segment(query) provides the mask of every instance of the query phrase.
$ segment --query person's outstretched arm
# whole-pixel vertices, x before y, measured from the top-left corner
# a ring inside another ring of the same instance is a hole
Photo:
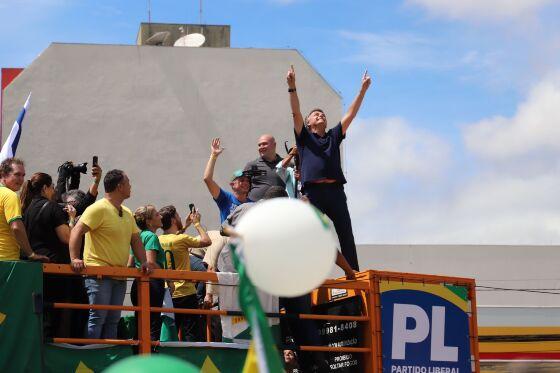
[[[224,149],[220,145],[220,138],[213,138],[211,145],[211,154],[206,166],[203,179],[210,193],[214,199],[217,199],[220,193],[220,188],[218,184],[214,181],[213,177],[215,164],[218,157]]]
[[[298,151],[296,146],[293,146],[290,150],[288,154],[281,162],[281,167],[285,169],[286,168],[290,166],[290,163],[294,157],[298,154]]]
[[[94,166],[92,169],[92,175],[94,179],[88,190],[85,195],[85,197],[79,200],[75,207],[77,211],[77,215],[83,214],[86,208],[95,203],[96,199],[98,195],[98,186],[100,182],[102,174],[102,169],[98,166]]]
[[[63,166],[68,162],[66,162],[58,168],[58,175],[56,187],[56,196],[57,202],[62,202],[62,195],[67,192],[66,185],[66,180],[69,175],[67,169]]]
[[[192,246],[193,247],[207,247],[211,245],[212,241],[205,229],[202,226],[200,222],[201,216],[198,210],[198,209],[189,214],[193,217],[191,219],[199,235],[199,240],[197,244]]]
[[[336,264],[344,271],[347,279],[355,279],[355,272],[351,267],[344,256],[343,256],[341,252],[337,250]]]
[[[345,134],[351,123],[357,114],[359,110],[366,92],[369,87],[371,83],[371,78],[368,74],[366,70],[362,78],[361,86],[359,92],[350,106],[347,112],[344,116],[341,121],[342,129],[342,133]]]
[[[297,135],[299,136],[303,128],[304,122],[301,112],[299,100],[296,89],[296,81],[295,72],[292,64],[287,74],[287,78],[288,89],[290,100],[290,104],[292,112],[293,117],[294,129]]]
[[[92,167],[91,173],[94,179],[93,182],[89,188],[89,192],[92,196],[97,197],[98,193],[98,187],[101,180],[102,175],[102,171],[101,166],[97,165]]]

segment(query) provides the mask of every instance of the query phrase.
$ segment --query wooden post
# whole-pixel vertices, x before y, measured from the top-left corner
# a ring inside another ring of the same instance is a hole
[[[139,351],[140,354],[150,354],[151,350],[150,318],[150,306],[149,277],[143,276],[138,279],[138,304],[140,307],[138,323]]]
[[[371,368],[371,372],[381,372],[382,361],[381,358],[381,346],[381,318],[379,304],[379,279],[373,271],[368,271],[368,281],[369,285],[368,294],[368,315],[370,319],[368,323],[369,331],[371,338],[371,350],[369,363]]]

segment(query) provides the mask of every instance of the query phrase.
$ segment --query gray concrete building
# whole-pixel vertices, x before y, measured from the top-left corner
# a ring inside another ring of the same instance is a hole
[[[97,155],[104,170],[119,168],[127,172],[132,182],[132,197],[124,203],[133,209],[142,204],[150,203],[160,206],[174,204],[186,210],[190,201],[200,208],[204,224],[211,229],[219,225],[218,209],[202,181],[203,171],[210,152],[210,142],[213,137],[221,137],[225,149],[216,166],[215,180],[228,191],[231,173],[257,157],[257,138],[265,132],[276,136],[279,154],[284,155],[283,142],[294,143],[293,126],[285,76],[292,63],[298,71],[298,87],[304,112],[316,106],[323,107],[331,118],[340,118],[342,109],[341,97],[296,50],[163,47],[159,46],[62,44],[53,43],[4,90],[2,137],[4,141],[28,94],[32,91],[30,107],[25,119],[17,155],[26,161],[28,175],[41,170],[55,176],[57,167],[66,160],[91,162],[92,155]],[[88,178],[82,178],[82,187],[87,188]]]

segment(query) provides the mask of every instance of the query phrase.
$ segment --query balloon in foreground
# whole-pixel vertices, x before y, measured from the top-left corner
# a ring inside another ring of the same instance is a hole
[[[178,373],[196,373],[200,370],[188,362],[172,356],[161,354],[163,355],[155,355],[143,356],[139,355],[126,358],[117,362],[104,371],[104,373],[151,373],[155,372]]]
[[[320,212],[310,205],[299,200],[284,198],[277,198],[260,202],[250,209],[239,221],[236,230],[243,238],[243,251],[248,275],[254,284],[262,290],[273,295],[288,297],[300,296],[309,292],[320,285],[329,275],[334,263],[336,255],[336,247],[335,238],[327,223],[323,219]]]

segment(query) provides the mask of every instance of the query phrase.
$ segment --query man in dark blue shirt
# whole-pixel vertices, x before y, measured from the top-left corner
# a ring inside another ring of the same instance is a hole
[[[301,112],[299,100],[296,89],[296,79],[294,70],[292,65],[287,75],[288,90],[293,117],[295,137],[300,157],[301,183],[303,187],[303,192],[312,204],[324,213],[333,221],[341,246],[342,253],[354,270],[359,270],[358,261],[349,212],[346,201],[346,197],[343,186],[346,182],[341,166],[340,145],[351,123],[357,114],[367,90],[371,83],[371,79],[366,70],[362,78],[360,91],[339,124],[327,131],[327,119],[323,110],[316,108],[304,119]]]

